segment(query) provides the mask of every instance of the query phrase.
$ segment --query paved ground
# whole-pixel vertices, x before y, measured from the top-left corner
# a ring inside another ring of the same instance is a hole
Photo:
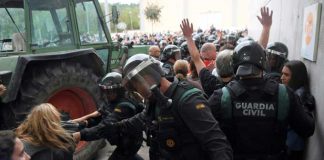
[[[116,146],[111,146],[107,141],[107,143],[106,147],[105,147],[98,152],[97,157],[93,160],[107,160],[111,154],[115,147]],[[144,160],[149,160],[148,149],[149,148],[145,145],[145,141],[142,146],[138,153],[143,159],[144,157]]]

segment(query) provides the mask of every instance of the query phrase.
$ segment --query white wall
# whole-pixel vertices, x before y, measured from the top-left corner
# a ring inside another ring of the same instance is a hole
[[[203,29],[208,29],[211,25],[218,26],[225,29],[234,27],[239,28],[245,28],[248,23],[248,6],[249,2],[254,0],[193,0],[140,0],[140,9],[144,14],[144,10],[148,3],[152,3],[157,4],[162,7],[160,22],[154,24],[154,31],[179,31],[180,27],[179,26],[183,18],[188,18],[193,23],[196,30],[199,26]],[[141,14],[141,31],[146,32],[151,32],[151,22],[146,19],[144,15]]]
[[[322,9],[320,30],[319,41],[319,46],[318,50],[317,61],[313,62],[303,59],[300,54],[302,39],[301,41],[302,33],[303,13],[304,7],[308,6],[317,2],[321,2],[323,6],[324,0],[273,0],[267,5],[274,11],[273,20],[273,24],[271,30],[270,38],[270,42],[276,41],[280,41],[284,43],[288,46],[289,50],[289,54],[288,58],[301,60],[306,64],[308,71],[310,75],[311,83],[311,90],[314,95],[316,99],[316,129],[314,134],[309,140],[308,145],[307,156],[306,160],[324,160],[324,100],[323,96],[324,92],[324,76],[323,72],[324,66],[324,20],[323,9]],[[250,3],[250,13],[249,34],[256,39],[258,39],[261,31],[261,26],[256,18],[252,18],[256,16],[255,10],[259,12],[259,8],[269,0],[255,0],[255,3]]]

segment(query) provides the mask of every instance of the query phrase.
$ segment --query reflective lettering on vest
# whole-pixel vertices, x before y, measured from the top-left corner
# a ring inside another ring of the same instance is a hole
[[[270,118],[275,117],[276,112],[275,109],[275,105],[274,103],[264,102],[234,102],[234,109],[233,113],[235,117],[259,117]]]

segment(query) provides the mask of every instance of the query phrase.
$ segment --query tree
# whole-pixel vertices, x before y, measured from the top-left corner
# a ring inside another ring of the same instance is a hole
[[[147,18],[150,22],[151,20],[152,26],[152,34],[153,32],[153,25],[154,23],[159,21],[161,15],[161,11],[162,7],[158,6],[157,4],[153,4],[149,3],[146,7],[144,11],[145,12],[146,20]]]
[[[109,4],[109,11],[112,11],[111,7],[116,5],[119,12],[119,21],[122,22],[126,23],[127,27],[128,30],[132,29],[136,30],[140,29],[140,25],[139,10],[139,4],[133,4],[135,3],[128,4],[116,3],[112,3],[114,4]],[[116,25],[112,23],[110,23],[110,28],[111,32],[113,32],[117,30],[118,32],[123,31],[116,28]],[[103,11],[105,6],[103,3],[100,4],[102,9]]]

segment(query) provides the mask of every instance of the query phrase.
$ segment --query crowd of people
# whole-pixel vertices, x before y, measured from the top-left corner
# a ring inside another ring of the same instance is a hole
[[[113,41],[122,43],[122,44],[127,46],[138,45],[150,45],[165,46],[169,44],[173,44],[179,46],[181,46],[186,41],[181,31],[175,32],[171,32],[170,31],[166,32],[150,33],[134,32],[116,33],[112,35]],[[208,29],[203,30],[199,28],[196,32],[193,33],[193,38],[196,42],[197,46],[200,48],[203,43],[208,42],[213,43],[217,46],[218,50],[222,44],[227,43],[236,43],[240,38],[247,37],[248,33],[248,29],[238,30],[224,30],[216,29],[213,25]]]
[[[43,159],[51,157],[53,159],[72,159],[76,144],[81,140],[90,141],[105,138],[111,144],[117,146],[109,160],[117,160],[144,159],[137,154],[143,142],[143,131],[145,131],[145,140],[150,148],[149,153],[150,160],[158,160],[163,159],[196,160],[296,160],[303,159],[305,148],[305,139],[313,135],[315,126],[313,115],[315,107],[315,100],[310,91],[307,69],[304,63],[299,60],[288,60],[289,51],[286,45],[280,42],[268,43],[272,20],[272,12],[264,6],[258,18],[263,27],[260,39],[256,41],[246,35],[246,31],[236,34],[221,33],[212,27],[207,33],[200,30],[194,31],[194,25],[185,19],[179,24],[182,32],[172,39],[154,39],[147,43],[151,45],[147,54],[137,54],[129,58],[123,67],[122,73],[112,72],[103,77],[98,85],[105,94],[108,100],[107,104],[91,114],[69,121],[78,125],[78,131],[71,134],[64,129],[61,124],[60,114],[53,105],[46,103],[34,107],[24,122],[14,131],[0,131],[0,159]],[[1,85],[0,93],[5,92],[5,87]]]

